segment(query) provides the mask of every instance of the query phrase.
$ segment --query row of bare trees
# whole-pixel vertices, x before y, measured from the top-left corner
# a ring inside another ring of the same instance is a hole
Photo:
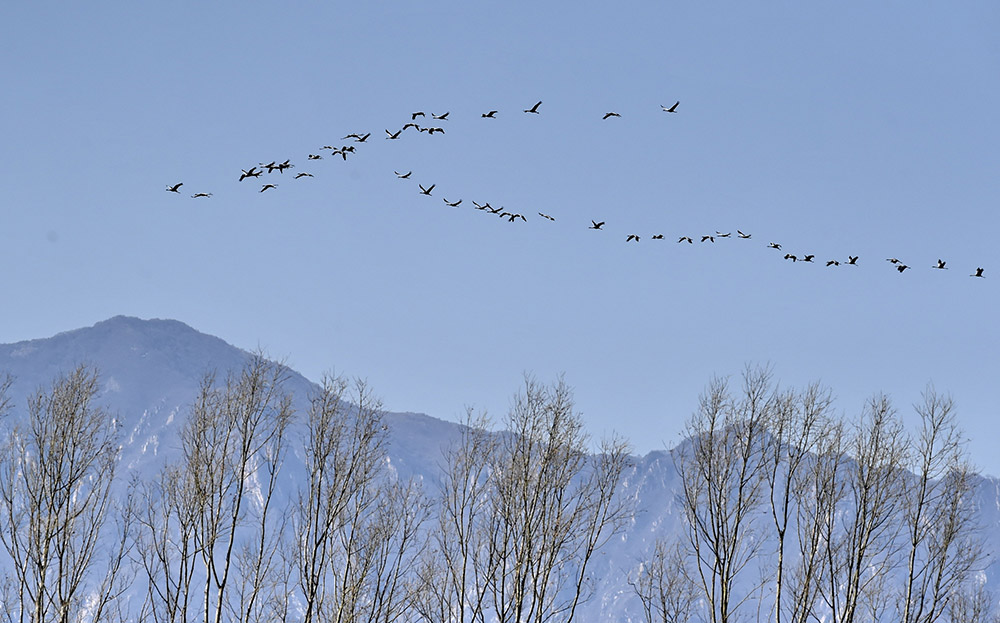
[[[313,623],[487,623],[570,623],[594,587],[587,569],[595,554],[634,514],[618,485],[628,465],[628,446],[621,440],[605,441],[595,454],[563,381],[544,387],[529,378],[498,430],[486,416],[469,417],[459,436],[444,452],[439,483],[401,477],[389,459],[387,429],[380,403],[364,383],[327,377],[302,415],[294,410],[285,368],[255,354],[240,371],[205,377],[178,436],[179,455],[152,477],[121,475],[121,441],[115,418],[97,405],[99,385],[95,370],[82,366],[35,393],[23,415],[9,405],[10,378],[0,384],[0,618],[8,623],[79,622],[218,623],[271,621]]]
[[[896,621],[914,623],[993,621],[988,598],[979,588],[985,556],[974,519],[973,479],[951,401],[929,388],[915,409],[921,428],[909,436],[889,399],[881,394],[871,398],[858,418],[850,422],[834,415],[831,394],[814,383],[803,390],[778,389],[767,368],[747,368],[736,392],[722,378],[712,382],[701,397],[699,407],[687,423],[686,441],[672,451],[681,486],[678,503],[687,520],[684,534],[671,541],[660,541],[629,582],[641,600],[646,623],[669,623],[701,620],[719,623],[752,620],[780,623]]]

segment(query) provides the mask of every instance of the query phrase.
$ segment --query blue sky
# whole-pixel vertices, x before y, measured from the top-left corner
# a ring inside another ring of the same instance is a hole
[[[819,380],[831,387],[845,416],[854,416],[871,393],[888,392],[905,415],[928,383],[954,396],[977,465],[1000,475],[994,440],[998,437],[1000,257],[996,243],[1000,189],[1000,7],[993,3],[622,3],[430,3],[166,4],[107,3],[66,8],[23,3],[7,7],[0,31],[4,115],[0,116],[2,204],[0,342],[43,337],[120,314],[178,319],[244,348],[262,346],[314,380],[329,370],[366,377],[388,406],[455,420],[468,404],[501,415],[526,370],[544,381],[563,373],[596,437],[616,429],[643,452],[672,445],[712,375],[737,375],[746,363],[769,363],[783,386]],[[449,114],[444,135],[404,133],[399,141],[384,140],[418,111]],[[353,131],[372,135],[349,159],[306,160]],[[296,168],[239,183],[240,169],[287,158]],[[509,223],[471,208],[473,199],[525,214],[528,222]],[[784,261],[783,253],[816,254],[817,264]],[[825,260],[859,256],[858,266],[824,267]],[[698,237],[719,230],[735,237],[701,244]],[[901,275],[885,260],[891,256],[913,267]],[[436,184],[432,197],[419,196],[417,184]],[[588,230],[591,220],[607,221],[603,231]],[[398,180],[392,171],[413,171],[412,180]],[[522,113],[540,99],[540,115]],[[677,115],[660,110],[679,100]],[[987,279],[968,277],[980,265]]]

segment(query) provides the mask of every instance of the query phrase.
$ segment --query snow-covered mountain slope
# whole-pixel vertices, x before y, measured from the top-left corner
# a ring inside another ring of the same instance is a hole
[[[54,378],[84,362],[98,369],[101,383],[100,401],[121,424],[124,468],[132,475],[150,479],[165,462],[179,456],[178,432],[207,371],[225,372],[240,367],[251,354],[216,338],[199,332],[178,321],[116,317],[86,328],[65,332],[49,338],[0,345],[0,371],[14,376],[11,394],[15,408],[24,409],[29,396],[39,388],[50,386]],[[623,490],[638,501],[638,509],[626,531],[612,540],[594,561],[591,574],[597,581],[597,592],[577,619],[589,623],[601,620],[640,621],[637,601],[627,580],[658,538],[681,534],[685,518],[677,503],[678,475],[668,451],[635,457],[623,484]],[[442,447],[458,436],[459,425],[416,413],[387,413],[386,420],[390,428],[389,459],[400,475],[422,477],[427,483],[434,483],[440,470]],[[1000,568],[991,552],[1000,545],[1000,481],[992,478],[979,478],[976,493],[980,522],[991,556],[986,585],[995,591]],[[291,370],[285,388],[293,394],[296,411],[304,412],[317,385]],[[291,457],[283,470],[292,481],[303,475],[300,457]]]

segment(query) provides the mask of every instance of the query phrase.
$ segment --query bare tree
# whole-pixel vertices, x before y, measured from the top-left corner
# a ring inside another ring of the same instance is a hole
[[[127,539],[119,539],[119,545],[98,553],[111,503],[111,493],[119,454],[114,419],[93,403],[99,387],[97,371],[81,365],[68,374],[57,378],[49,389],[39,389],[29,401],[27,418],[14,421],[0,451],[0,538],[14,573],[6,579],[5,615],[8,621],[22,622],[104,620],[115,611],[112,603],[123,591],[121,570],[127,555]],[[6,407],[9,378],[0,385],[0,407]],[[97,578],[93,567],[103,558],[107,563],[103,577]],[[127,533],[127,524],[118,526]]]
[[[966,460],[963,439],[958,429],[951,398],[939,396],[931,387],[923,393],[923,403],[915,406],[921,421],[921,429],[913,444],[911,471],[913,476],[907,479],[904,513],[906,572],[899,610],[902,623],[934,623],[948,612],[950,601],[959,594],[974,573],[976,564],[983,558],[982,546],[977,537],[971,498],[973,473]]]
[[[701,397],[699,409],[687,423],[687,442],[674,451],[674,458],[681,482],[680,498],[687,520],[685,537],[693,560],[693,571],[707,610],[706,618],[713,623],[727,623],[734,620],[738,609],[751,596],[736,594],[737,581],[760,550],[763,541],[755,513],[760,510],[765,471],[765,462],[762,444],[776,401],[771,385],[769,370],[747,368],[743,375],[743,388],[738,400],[732,396],[725,381],[714,379]]]
[[[296,556],[295,578],[304,611],[303,622],[368,623],[393,623],[410,610],[417,582],[409,573],[421,551],[420,527],[427,515],[427,506],[415,482],[399,483],[387,466],[385,448],[387,430],[380,403],[363,382],[357,381],[350,402],[345,394],[349,383],[340,378],[325,378],[321,392],[313,398],[308,417],[305,462],[308,479],[301,491],[293,515]]]
[[[657,540],[651,558],[641,563],[635,577],[627,580],[642,604],[642,611],[644,623],[687,623],[694,615],[697,592],[687,567],[686,556],[679,542],[671,546],[662,540]]]
[[[615,439],[603,442],[597,455],[589,456],[581,415],[574,412],[571,391],[562,380],[547,389],[527,377],[524,391],[517,396],[505,422],[509,431],[503,434],[492,470],[490,510],[483,526],[488,536],[489,571],[484,574],[493,615],[500,623],[545,623],[549,621],[571,622],[580,603],[589,597],[592,583],[587,571],[593,556],[631,515],[631,503],[615,491],[628,461],[627,444]]]
[[[483,529],[490,506],[492,466],[498,449],[498,435],[491,433],[489,419],[484,415],[476,416],[469,410],[458,439],[444,450],[437,504],[437,529],[432,532],[433,547],[427,550],[420,569],[421,589],[417,605],[421,618],[430,623],[468,623],[485,621],[484,608],[490,573],[487,532]]]
[[[822,437],[829,421],[829,410],[832,403],[830,392],[813,383],[802,392],[786,391],[775,397],[771,404],[767,434],[762,437],[762,448],[765,462],[764,475],[767,481],[771,516],[774,524],[777,556],[774,573],[774,604],[773,608],[775,623],[781,623],[783,613],[787,609],[782,599],[785,591],[787,564],[785,554],[788,531],[796,515],[796,479],[801,477],[801,472],[809,469],[808,462],[816,455],[818,440]],[[793,615],[801,602],[793,597],[791,610]]]
[[[824,577],[820,593],[835,623],[852,623],[859,620],[879,620],[889,605],[889,592],[886,585],[892,571],[899,563],[899,514],[905,490],[902,471],[907,449],[903,428],[888,398],[878,394],[870,400],[855,429],[851,448],[853,457],[840,468],[846,489],[842,506],[837,513],[826,515],[822,535],[826,543]]]
[[[196,609],[203,623],[258,620],[267,601],[266,589],[274,589],[274,563],[279,534],[272,520],[276,512],[273,503],[278,471],[285,450],[285,434],[293,416],[290,396],[282,389],[288,370],[258,354],[252,355],[242,369],[230,373],[221,385],[213,372],[206,375],[180,436],[183,457],[178,465],[168,466],[157,482],[143,487],[145,506],[136,523],[141,527],[137,541],[148,584],[149,610],[155,621],[190,621]],[[202,581],[200,605],[194,595],[194,581]]]

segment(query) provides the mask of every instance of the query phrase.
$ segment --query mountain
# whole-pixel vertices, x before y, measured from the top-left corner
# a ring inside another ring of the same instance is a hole
[[[99,371],[101,386],[99,401],[121,423],[124,467],[132,474],[149,479],[167,461],[179,456],[178,433],[206,372],[224,372],[240,367],[252,354],[174,320],[148,320],[119,316],[89,327],[65,332],[53,337],[0,345],[0,370],[15,377],[10,396],[15,406],[23,409],[30,395],[81,363],[93,365]],[[621,487],[638,502],[638,509],[624,533],[612,540],[593,562],[592,576],[598,578],[596,595],[579,614],[579,621],[594,623],[601,620],[640,621],[638,603],[626,578],[649,553],[656,538],[680,534],[686,522],[676,499],[680,481],[669,452],[657,451],[634,459]],[[388,413],[385,418],[390,429],[389,460],[398,473],[434,483],[440,470],[441,449],[461,432],[458,425],[418,413]],[[978,477],[975,500],[989,552],[1000,546],[1000,480]],[[285,388],[292,393],[295,409],[303,413],[318,385],[289,369]],[[1000,565],[993,556],[983,577],[989,590],[996,591]],[[302,476],[301,461],[297,457],[290,460],[287,476],[291,481]]]

